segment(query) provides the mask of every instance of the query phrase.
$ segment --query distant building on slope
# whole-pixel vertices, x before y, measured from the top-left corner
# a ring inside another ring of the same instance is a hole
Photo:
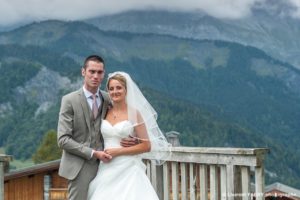
[[[293,188],[289,186],[277,182],[275,183],[274,183],[265,187],[265,199],[268,200],[300,200],[300,190],[298,189]]]
[[[167,132],[166,135],[168,142],[172,144],[172,146],[181,146],[180,144],[179,137],[180,133],[175,131],[169,131],[171,132]]]

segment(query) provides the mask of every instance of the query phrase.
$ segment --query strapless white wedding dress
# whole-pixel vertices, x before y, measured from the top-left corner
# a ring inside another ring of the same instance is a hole
[[[88,200],[158,200],[158,197],[149,180],[145,172],[146,168],[140,157],[132,155],[127,155],[125,156],[120,156],[113,158],[110,162],[106,163],[101,162],[96,176],[90,184],[88,194]],[[129,136],[133,131],[130,121],[122,121],[112,126],[107,120],[103,120],[101,127],[101,131],[104,138],[105,148],[111,148],[120,147],[120,143],[121,139]]]

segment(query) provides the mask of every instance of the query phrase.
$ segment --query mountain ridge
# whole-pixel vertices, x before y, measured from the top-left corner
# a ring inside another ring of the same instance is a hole
[[[50,81],[68,80],[63,87],[56,87],[51,89],[58,89],[60,96],[69,90],[80,86],[80,65],[85,56],[95,52],[104,56],[107,68],[107,73],[118,70],[127,71],[144,88],[149,88],[149,98],[161,114],[162,119],[160,123],[165,130],[179,130],[184,138],[183,145],[210,145],[214,144],[226,146],[237,145],[244,147],[249,147],[253,145],[261,147],[272,147],[268,162],[267,169],[279,176],[270,180],[285,180],[281,173],[287,169],[284,173],[288,178],[287,182],[294,185],[298,183],[295,177],[300,177],[300,167],[295,164],[300,158],[300,152],[292,149],[298,145],[299,138],[297,135],[299,114],[297,113],[300,96],[295,86],[298,86],[299,71],[291,65],[274,59],[263,51],[253,47],[222,41],[186,39],[152,34],[135,34],[120,32],[104,32],[93,26],[79,22],[51,22],[45,21],[0,35],[0,70],[6,70],[8,74],[0,74],[0,79],[8,83],[12,83],[10,77],[24,75],[23,81],[17,82],[13,89],[18,87],[25,88],[26,83],[33,80],[35,75],[46,70],[45,76],[57,73],[52,80],[44,79],[50,87],[55,85]],[[20,104],[11,100],[10,105],[15,104],[19,116],[5,115],[5,111],[11,107],[4,97],[0,104],[4,116],[0,124],[0,137],[5,139],[2,145],[7,143],[6,150],[21,157],[28,157],[34,150],[42,136],[49,129],[55,129],[59,106],[59,102],[55,102],[39,109],[40,104],[33,100],[27,100]],[[6,86],[0,89],[6,92],[7,99],[12,98]],[[22,70],[22,65],[27,66],[21,71],[15,71],[13,67],[19,66]],[[35,93],[32,87],[26,94]],[[283,141],[286,135],[294,136]],[[207,110],[207,114],[202,114],[201,110]],[[285,158],[284,149],[289,156]],[[20,131],[25,135],[19,136]],[[285,161],[274,165],[281,160]],[[18,126],[14,125],[19,120]],[[28,151],[23,151],[29,146]],[[189,119],[191,113],[193,117]]]
[[[246,45],[251,45],[263,50],[274,57],[292,64],[296,67],[300,69],[299,48],[300,43],[295,39],[300,33],[300,21],[289,17],[282,17],[273,13],[267,12],[263,9],[255,8],[251,16],[238,19],[219,19],[200,12],[177,12],[153,10],[143,11],[129,11],[117,14],[97,17],[92,19],[84,20],[104,30],[125,31],[136,33],[151,33],[172,35],[184,38],[220,40],[235,42]]]

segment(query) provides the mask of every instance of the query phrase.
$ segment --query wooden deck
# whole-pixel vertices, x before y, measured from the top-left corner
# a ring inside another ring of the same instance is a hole
[[[198,199],[205,200],[249,200],[253,199],[260,200],[264,199],[264,158],[269,149],[261,148],[205,148],[183,147],[173,147],[171,155],[163,165],[157,166],[152,162],[150,157],[145,157],[144,161],[147,167],[146,173],[158,194],[161,200],[194,200]],[[0,200],[39,200],[43,199],[56,200],[63,200],[67,199],[67,181],[58,176],[59,159],[57,160],[25,169],[13,171],[5,174],[4,179],[3,197],[0,197]]]

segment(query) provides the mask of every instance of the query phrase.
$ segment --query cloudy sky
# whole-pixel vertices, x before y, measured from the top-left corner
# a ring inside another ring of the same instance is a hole
[[[179,11],[190,11],[201,10],[212,16],[219,18],[239,18],[251,15],[251,11],[253,7],[265,7],[269,9],[273,9],[278,10],[279,6],[277,2],[288,4],[291,8],[287,14],[294,17],[300,17],[300,0],[0,0],[0,26],[9,26],[20,23],[45,20],[49,19],[70,20],[79,20],[104,15],[122,12],[130,10],[155,9],[163,9]]]

